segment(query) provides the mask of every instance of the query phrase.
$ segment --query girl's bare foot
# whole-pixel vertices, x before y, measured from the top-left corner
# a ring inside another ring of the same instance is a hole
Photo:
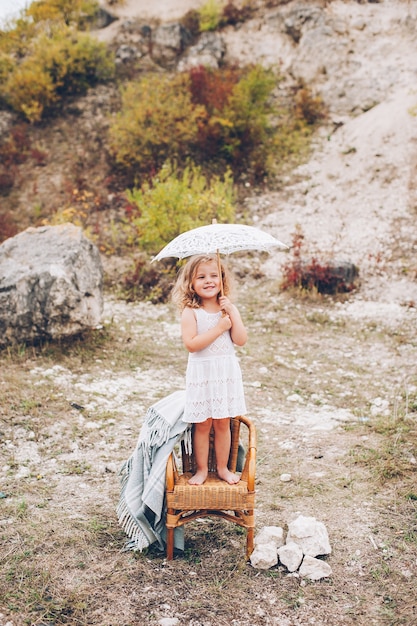
[[[197,471],[196,474],[191,477],[187,482],[191,485],[202,485],[205,481],[207,477],[208,472],[203,470],[201,471]]]
[[[219,478],[220,478],[229,484],[236,484],[240,481],[240,477],[230,471],[226,468],[225,470],[217,471]]]

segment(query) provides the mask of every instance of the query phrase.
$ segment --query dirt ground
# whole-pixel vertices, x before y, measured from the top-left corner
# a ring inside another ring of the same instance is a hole
[[[102,328],[78,343],[1,353],[2,389],[0,409],[2,460],[1,477],[2,591],[1,626],[30,624],[153,625],[163,618],[177,618],[177,624],[198,625],[412,624],[416,617],[416,424],[417,398],[415,308],[368,306],[357,293],[344,301],[320,298],[306,301],[281,293],[273,280],[238,282],[239,304],[250,333],[248,344],[240,350],[249,413],[258,432],[256,530],[268,525],[285,526],[299,514],[316,517],[328,530],[332,552],[326,559],[332,569],[332,577],[313,583],[291,575],[281,566],[260,572],[244,561],[244,535],[224,522],[201,520],[186,527],[186,554],[169,563],[155,549],[143,554],[122,551],[126,537],[118,527],[115,511],[119,493],[118,469],[133,451],[146,408],[164,395],[183,387],[186,356],[180,343],[177,314],[170,305],[126,304],[108,297]],[[279,480],[282,473],[292,474],[290,483]]]

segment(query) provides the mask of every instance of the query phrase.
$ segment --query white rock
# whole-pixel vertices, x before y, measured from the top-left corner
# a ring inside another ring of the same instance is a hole
[[[264,544],[274,543],[277,549],[284,544],[284,532],[282,528],[275,526],[266,526],[259,531],[255,537],[254,542],[255,546],[259,545]]]
[[[306,555],[304,558],[299,571],[300,576],[314,581],[331,576],[332,572],[331,568],[329,564],[319,559],[314,558],[310,556]]]
[[[274,542],[269,542],[271,543],[260,544],[255,547],[250,558],[251,565],[257,569],[262,569],[266,570],[274,566],[278,563],[278,559],[277,548]]]
[[[288,396],[287,395],[287,400],[291,402],[302,403],[300,404],[304,403],[304,399],[298,394],[293,394]]]
[[[379,415],[388,416],[390,412],[388,400],[383,399],[379,397],[376,397],[372,402],[371,409],[371,413],[374,417],[375,416]]]
[[[279,561],[286,567],[289,572],[293,572],[298,569],[303,559],[303,552],[300,546],[294,542],[290,542],[278,548],[278,553]]]
[[[295,542],[300,546],[304,554],[313,557],[321,555],[331,554],[331,549],[327,530],[324,524],[318,521],[313,517],[308,517],[301,515],[298,518],[289,524],[286,542]]]
[[[158,622],[159,626],[177,626],[181,623],[180,622],[178,618],[162,618],[158,620]]]
[[[281,482],[290,482],[292,478],[292,475],[288,473],[284,473],[280,475],[280,478]]]
[[[26,478],[30,476],[31,472],[28,466],[21,466],[15,476],[16,479]]]

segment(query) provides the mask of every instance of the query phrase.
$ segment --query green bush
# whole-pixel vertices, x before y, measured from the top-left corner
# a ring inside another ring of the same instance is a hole
[[[213,31],[217,29],[220,23],[222,16],[223,9],[222,8],[222,3],[217,0],[207,0],[205,4],[201,6],[198,11],[200,19],[199,20],[199,27],[201,32],[209,31]]]
[[[133,230],[131,244],[154,255],[171,240],[182,232],[192,228],[211,223],[214,218],[219,222],[234,221],[234,188],[231,174],[228,170],[223,178],[215,177],[208,181],[198,166],[190,163],[181,174],[172,164],[167,162],[153,179],[152,184],[146,183],[139,189],[134,189],[127,194],[131,205],[130,226]]]
[[[272,71],[264,69],[260,66],[253,66],[234,87],[227,104],[222,113],[228,124],[223,124],[224,132],[224,144],[223,151],[239,172],[249,168],[257,177],[265,173],[268,168],[268,162],[273,146],[272,141],[274,130],[271,117],[273,110],[271,94],[277,82],[277,78]]]
[[[203,107],[192,105],[189,87],[189,77],[185,74],[180,74],[171,78],[165,75],[154,75],[144,78],[140,82],[128,84],[122,91],[122,108],[113,122],[109,130],[110,149],[116,162],[128,171],[149,172],[153,173],[159,169],[167,159],[184,159],[191,155],[197,141],[199,125],[206,114]]]
[[[114,65],[112,57],[108,53],[106,46],[88,35],[79,33],[75,35],[68,32],[67,36],[54,42],[55,46],[49,45],[48,50],[44,49],[39,56],[40,61],[46,67],[49,74],[53,76],[58,94],[63,95],[85,93],[90,87],[113,78],[114,74]]]

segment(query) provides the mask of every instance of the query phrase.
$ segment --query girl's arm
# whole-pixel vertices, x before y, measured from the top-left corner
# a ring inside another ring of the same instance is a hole
[[[222,333],[231,328],[232,324],[230,316],[228,315],[221,317],[217,325],[213,328],[199,335],[197,333],[197,321],[193,309],[187,307],[182,311],[181,324],[182,338],[185,346],[189,352],[196,352],[202,350],[215,341]]]
[[[236,306],[232,304],[230,300],[225,296],[219,297],[219,303],[221,307],[227,314],[230,318],[232,324],[231,329],[231,336],[233,343],[238,346],[242,346],[246,343],[247,339],[247,332],[242,320],[239,312]]]

